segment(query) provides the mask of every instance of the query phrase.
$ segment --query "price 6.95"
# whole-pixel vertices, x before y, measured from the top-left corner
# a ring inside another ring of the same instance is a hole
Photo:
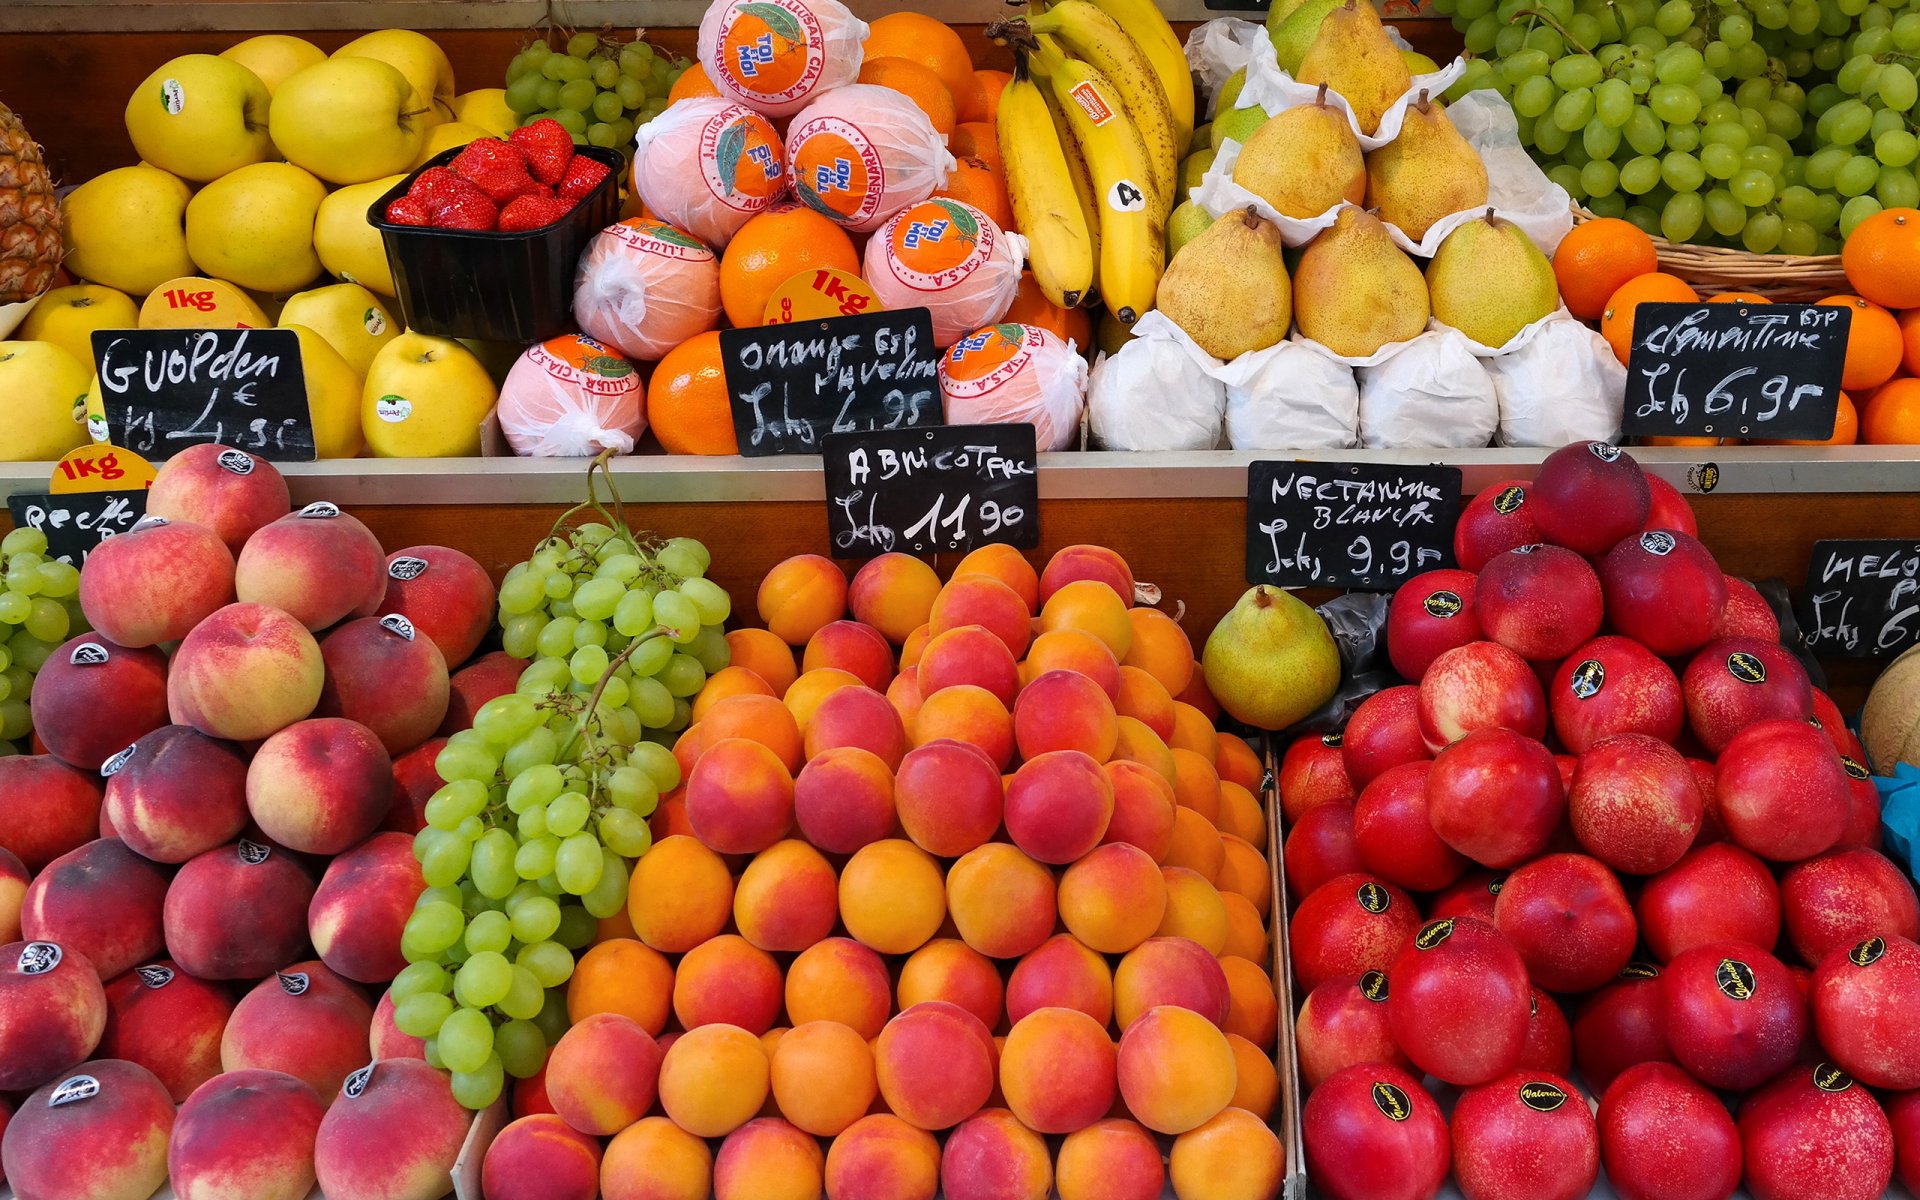
[[[1824,386],[1817,383],[1796,383],[1786,373],[1761,378],[1757,367],[1745,366],[1730,372],[1713,384],[1699,400],[1701,415],[1707,419],[1724,416],[1731,422],[1741,422],[1739,434],[1751,431],[1745,421],[1757,424],[1775,421],[1795,411],[1803,403],[1818,400],[1826,394]],[[1664,362],[1642,372],[1647,382],[1647,399],[1638,407],[1636,415],[1643,418],[1666,411],[1676,423],[1687,420],[1695,401],[1688,395],[1687,368]]]

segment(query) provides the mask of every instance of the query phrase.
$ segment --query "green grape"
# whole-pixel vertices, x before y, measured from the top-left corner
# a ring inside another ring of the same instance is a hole
[[[542,805],[530,807],[518,816],[516,823],[516,831],[522,843],[545,837],[549,831],[547,825],[547,810],[549,806]],[[518,873],[518,851],[516,851],[516,873]]]
[[[674,537],[666,541],[655,559],[662,568],[674,575],[687,579],[704,576],[711,564],[711,554],[703,543],[695,539],[684,537]]]
[[[564,661],[539,660],[529,664],[522,672],[516,684],[516,691],[522,694],[533,694],[537,698],[549,692],[563,688],[568,677]]]
[[[1741,168],[1741,157],[1739,153],[1726,145],[1718,144],[1710,144],[1702,147],[1698,156],[1700,164],[1707,176],[1719,180],[1731,179]]]
[[[483,1008],[495,1004],[506,995],[512,981],[511,964],[498,950],[475,951],[454,975],[454,995],[461,1005],[471,1009]]]
[[[675,654],[659,678],[671,695],[679,700],[693,697],[705,683],[706,673],[698,661],[686,655]]]
[[[67,611],[58,601],[37,596],[32,602],[23,627],[29,635],[46,642],[61,642],[67,637],[70,621]]]
[[[436,1036],[455,1007],[452,1000],[440,993],[418,993],[396,1000],[393,1007],[392,1019],[396,1027],[403,1033],[413,1037],[424,1038]]]
[[[547,940],[558,928],[561,916],[560,907],[552,898],[544,895],[533,895],[511,907],[510,921],[514,938],[528,945]]]
[[[559,751],[559,739],[552,730],[542,727],[531,732],[508,749],[503,759],[502,770],[509,780],[513,780],[526,770],[539,766],[553,763]]]
[[[1747,215],[1745,208],[1724,188],[1714,188],[1705,194],[1704,199],[1706,223],[1717,233],[1724,237],[1730,237],[1739,233],[1746,223]]]
[[[1752,41],[1734,50],[1731,66],[1733,77],[1744,80],[1758,77],[1767,69],[1768,57],[1764,48]]]
[[[626,589],[621,579],[597,577],[579,586],[573,598],[576,615],[581,619],[599,622],[613,617]]]
[[[1842,196],[1851,198],[1861,196],[1871,190],[1878,181],[1880,166],[1876,160],[1867,156],[1855,155],[1842,165],[1835,176],[1834,189]]]
[[[543,988],[557,987],[571,977],[574,965],[573,957],[566,947],[554,941],[544,941],[526,945],[518,952],[516,963],[530,972]]]
[[[1700,136],[1700,126],[1689,123],[1668,126],[1666,132],[1666,142],[1669,149],[1690,153],[1698,148]]]
[[[1592,87],[1600,83],[1604,76],[1604,72],[1597,60],[1590,55],[1582,54],[1570,54],[1552,64],[1549,73],[1553,83],[1564,90],[1571,90],[1582,87]]]
[[[1804,127],[1804,122],[1800,113],[1787,103],[1778,100],[1768,102],[1763,111],[1763,119],[1770,134],[1789,140],[1799,137]]]
[[[1805,181],[1809,188],[1824,189],[1833,187],[1840,167],[1846,164],[1853,156],[1847,148],[1829,146],[1817,151],[1806,160]]]
[[[1902,63],[1889,63],[1881,69],[1877,82],[1879,100],[1891,111],[1905,112],[1911,109],[1920,97],[1920,87],[1912,70]]]
[[[1642,48],[1652,53],[1656,53],[1668,45],[1668,38],[1651,27],[1642,26],[1631,30],[1627,39],[1628,45]]]
[[[1597,119],[1582,131],[1581,143],[1584,150],[1591,159],[1600,160],[1611,159],[1617,150],[1621,140],[1619,130],[1601,123]]]
[[[1639,156],[1630,160],[1620,168],[1618,183],[1621,189],[1633,195],[1645,195],[1661,183],[1661,161],[1651,156]]]
[[[559,769],[550,763],[540,763],[529,767],[514,778],[507,789],[506,802],[508,809],[515,814],[523,813],[530,808],[548,804],[562,792],[563,778]]]
[[[538,1073],[545,1062],[548,1048],[544,1037],[539,1028],[526,1019],[506,1022],[494,1031],[495,1051],[506,1073],[516,1078],[529,1078]]]
[[[1706,125],[1701,132],[1701,143],[1702,147],[1719,146],[1727,147],[1736,152],[1745,150],[1750,142],[1750,136],[1745,128],[1736,122],[1717,121]]]
[[[9,558],[17,554],[45,555],[48,549],[48,541],[44,532],[38,529],[23,526],[10,530],[0,541],[0,554]]]
[[[534,69],[508,81],[506,89],[505,102],[510,110],[521,115],[528,115],[540,110],[539,99],[543,77]]]
[[[571,645],[576,649],[588,646],[605,647],[608,641],[608,628],[603,622],[595,620],[581,620],[575,626]]]
[[[460,735],[456,735],[437,753],[434,766],[441,779],[453,782],[468,780],[490,782],[499,766],[499,756],[475,735],[474,740],[461,740]]]
[[[1752,7],[1754,23],[1765,29],[1776,30],[1786,28],[1789,21],[1788,5],[1781,0],[1754,0]]]
[[[1662,161],[1662,180],[1677,193],[1692,192],[1701,186],[1706,176],[1699,161],[1692,154],[1676,151],[1668,154]]]
[[[614,808],[606,812],[600,820],[598,832],[605,845],[616,853],[628,857],[638,857],[646,852],[652,841],[650,829],[644,817],[622,808]]]
[[[1863,19],[1861,32],[1856,34],[1851,45],[1852,52],[1858,55],[1863,54],[1877,57],[1890,53],[1893,45],[1890,26],[1867,27]]]
[[[515,693],[508,693],[488,699],[474,714],[473,730],[491,744],[498,746],[511,745],[542,724],[544,717],[531,697]]]
[[[561,925],[555,935],[555,942],[569,950],[579,950],[591,944],[598,934],[598,923],[585,909],[576,905],[563,906]]]
[[[497,953],[506,950],[512,939],[510,921],[505,913],[494,910],[488,910],[480,913],[470,920],[464,939],[467,949],[476,956],[488,950]]]
[[[492,1053],[494,1030],[486,1015],[475,1008],[463,1006],[446,1017],[436,1037],[436,1044],[443,1061],[450,1070],[474,1069],[485,1062]]]
[[[1756,253],[1770,253],[1777,247],[1783,223],[1778,214],[1763,212],[1754,214],[1741,235],[1741,243],[1748,251]]]
[[[1884,208],[1911,208],[1920,202],[1920,183],[1917,183],[1913,172],[1904,166],[1888,166],[1881,169],[1873,194]]]
[[[424,961],[411,963],[397,974],[390,984],[389,989],[396,1001],[415,995],[428,994],[445,994],[451,987],[451,978],[439,964]]]
[[[1699,96],[1686,86],[1672,83],[1656,84],[1649,94],[1649,106],[1655,115],[1670,125],[1681,124],[1693,121],[1700,111],[1702,104]]]
[[[1499,20],[1492,14],[1485,14],[1469,24],[1462,34],[1464,48],[1474,54],[1483,55],[1496,49],[1498,40],[1504,29]],[[1522,35],[1516,34],[1514,38],[1516,45]]]
[[[1779,250],[1783,253],[1798,255],[1811,255],[1816,252],[1818,244],[1818,235],[1810,224],[1802,220],[1787,219],[1783,221],[1780,237]]]
[[[486,1109],[498,1099],[504,1087],[504,1074],[501,1062],[497,1055],[491,1055],[474,1071],[456,1071],[451,1073],[449,1082],[452,1095],[463,1107],[476,1111]]]
[[[589,144],[605,148],[612,148],[618,144],[618,133],[610,123],[602,122],[594,122],[587,127],[587,140]]]
[[[1580,168],[1564,162],[1553,165],[1546,170],[1547,178],[1577,200],[1583,195],[1580,179]]]
[[[656,789],[663,794],[680,785],[682,776],[679,762],[667,747],[650,742],[633,746],[629,753],[628,764],[642,769],[652,780]]]
[[[70,564],[56,560],[42,562],[38,568],[41,579],[40,595],[55,598],[63,598],[76,595],[80,580],[79,571]]]
[[[588,644],[574,651],[570,660],[570,669],[573,677],[578,683],[590,685],[597,682],[607,669],[609,657],[603,647]]]
[[[1511,101],[1515,111],[1520,117],[1531,118],[1538,117],[1552,108],[1558,95],[1555,85],[1548,77],[1534,76],[1523,81],[1515,87]]]
[[[1623,135],[1628,144],[1637,154],[1646,155],[1657,154],[1665,148],[1666,129],[1663,123],[1644,105],[1636,105],[1623,130]]]
[[[565,792],[547,807],[547,828],[550,833],[565,838],[582,830],[591,814],[591,804],[586,796],[573,792]],[[566,851],[563,844],[562,855]]]
[[[1655,13],[1653,19],[1654,28],[1664,36],[1675,37],[1694,23],[1694,7],[1685,0],[1666,0]]]
[[[1736,52],[1752,42],[1752,25],[1747,17],[1737,12],[1723,17],[1719,23],[1717,31],[1719,39]]]
[[[1765,172],[1744,168],[1729,180],[1728,189],[1740,203],[1749,208],[1759,208],[1771,202],[1775,193],[1775,186],[1772,177]]]
[[[511,614],[530,613],[540,606],[545,597],[545,574],[526,570],[517,574],[511,573],[504,579],[499,592],[498,601],[502,611]]]
[[[32,612],[32,601],[29,596],[16,592],[7,592],[0,595],[0,621],[12,625],[18,625],[24,622]]]
[[[1729,70],[1732,58],[1732,50],[1723,41],[1713,40],[1702,47],[1703,61],[1706,69],[1717,76]]]
[[[523,841],[516,855],[515,868],[521,878],[537,880],[552,873],[560,843],[559,839],[549,835],[528,837],[523,827],[522,834]],[[524,822],[533,812],[540,812],[544,821],[544,810],[536,809],[522,816]]]
[[[1545,52],[1551,60],[1557,58],[1565,52],[1564,40],[1556,30],[1546,25],[1539,25],[1527,30],[1524,40],[1524,45]]]
[[[532,612],[507,616],[501,621],[503,650],[511,656],[524,659],[531,658],[536,653],[538,635],[548,621],[544,613]]]
[[[1815,86],[1806,93],[1806,111],[1818,120],[1834,106],[1846,99],[1846,94],[1830,81]]]
[[[485,785],[473,779],[465,779],[442,785],[429,799],[423,812],[427,824],[439,830],[455,831],[465,819],[482,811],[487,804],[487,789]]]
[[[1633,97],[1631,89],[1622,79],[1609,78],[1594,88],[1596,118],[1611,128],[1620,129],[1626,124],[1633,112]]]
[[[1677,192],[1668,200],[1660,215],[1660,230],[1669,241],[1682,242],[1689,241],[1699,229],[1704,217],[1704,201],[1697,192]]]
[[[1868,195],[1857,195],[1847,201],[1841,210],[1838,220],[1838,227],[1842,237],[1849,236],[1858,224],[1882,210],[1881,204],[1875,197]]]
[[[514,865],[518,847],[513,835],[503,828],[488,830],[475,844],[470,859],[469,872],[476,887],[481,895],[490,899],[500,899],[511,893],[519,881]]]
[[[614,87],[621,76],[617,62],[609,58],[602,58],[592,62],[590,77],[597,88],[610,89]]]
[[[457,906],[441,901],[435,901],[416,909],[409,917],[403,929],[403,940],[411,944],[418,952],[408,951],[409,958],[422,958],[439,953],[459,941],[465,926],[465,916]]]
[[[701,621],[699,610],[684,594],[676,590],[668,590],[660,593],[654,597],[652,606],[655,618],[661,626],[667,629],[672,640],[683,645],[692,640],[697,634]]]
[[[1776,176],[1784,172],[1785,162],[1779,151],[1770,146],[1753,146],[1742,154],[1741,159],[1743,167],[1761,172],[1769,176]]]
[[[577,59],[585,59],[592,55],[600,46],[599,34],[583,31],[571,35],[566,44],[566,53]]]
[[[576,56],[556,56],[543,65],[543,72],[552,71],[558,73],[548,75],[562,82],[584,82],[589,83],[590,67],[584,60]]]
[[[572,649],[573,634],[578,621],[573,617],[560,617],[548,622],[541,632],[536,645],[537,652],[544,657],[558,658],[568,656]]]
[[[556,859],[555,873],[561,885],[568,893],[578,896],[591,891],[600,879],[604,865],[600,845],[592,833],[576,832],[562,840]]]
[[[496,1007],[504,1014],[516,1020],[530,1020],[539,1014],[544,1004],[545,992],[531,972],[516,964],[512,969],[512,981],[507,994]]]
[[[1819,6],[1806,0],[1792,0],[1787,9],[1787,27],[1794,34],[1803,36],[1815,33],[1819,27],[1820,13]]]
[[[1910,53],[1920,49],[1920,13],[1910,11],[1895,19],[1889,30],[1894,46],[1900,51]]]
[[[1818,233],[1824,235],[1836,228],[1843,210],[1843,202],[1838,196],[1830,194],[1821,194],[1816,197],[1820,209],[1811,222]]]
[[[1880,68],[1870,54],[1857,54],[1845,63],[1835,75],[1834,82],[1842,91],[1855,96],[1866,94]]]
[[[36,563],[16,567],[10,566],[4,577],[5,585],[13,592],[25,597],[37,595],[42,585]]]
[[[1817,198],[1809,188],[1795,185],[1783,188],[1776,199],[1776,206],[1784,217],[1791,221],[1808,222],[1818,210]]]
[[[1658,82],[1690,86],[1702,73],[1704,61],[1700,52],[1684,45],[1670,46],[1658,56],[1655,66],[1655,75]]]
[[[625,860],[610,849],[601,848],[602,870],[596,885],[582,895],[581,902],[588,914],[597,920],[611,917],[625,908],[628,900],[629,874]]]
[[[691,577],[684,580],[677,590],[682,597],[692,602],[701,623],[710,626],[720,625],[731,613],[731,601],[727,592],[718,585],[704,578]]]

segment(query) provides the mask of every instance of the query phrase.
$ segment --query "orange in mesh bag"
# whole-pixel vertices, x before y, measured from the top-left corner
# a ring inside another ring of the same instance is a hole
[[[599,341],[584,335],[567,334],[528,348],[511,369],[499,394],[496,419],[517,456],[588,457],[608,448],[621,454],[630,453],[646,426],[643,386],[634,365]]]
[[[698,98],[677,102],[637,131],[632,185],[649,211],[661,220],[688,232],[710,247],[722,247],[744,222],[781,199],[788,185],[784,147],[770,122],[750,108],[724,99]]]
[[[884,224],[866,244],[863,276],[886,309],[926,307],[931,311],[935,346],[949,347],[964,335],[1004,316],[1018,292],[1025,239],[1004,232],[984,211],[962,201],[938,197],[903,209]]]
[[[938,375],[948,424],[1033,424],[1038,448],[1043,451],[1063,449],[1073,443],[1077,435],[1088,376],[1087,365],[1070,343],[1037,326],[1002,322],[979,329],[958,340],[939,362]]]
[[[859,74],[868,27],[836,0],[714,0],[703,17],[698,32],[697,55],[707,74],[721,93],[771,116],[791,116],[817,94],[853,82]]]
[[[572,313],[582,330],[633,359],[656,361],[687,338],[718,326],[721,309],[719,261],[712,251],[686,232],[657,221],[637,217],[606,228],[591,241],[578,263]]]
[[[889,88],[855,83],[823,95],[795,117],[787,131],[788,168],[795,194],[809,207],[856,231],[873,231],[896,212],[930,197],[943,184],[956,163],[928,116],[911,99]]]

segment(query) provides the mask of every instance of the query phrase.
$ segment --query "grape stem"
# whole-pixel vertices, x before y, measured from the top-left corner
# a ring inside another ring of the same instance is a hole
[[[635,649],[644,643],[668,634],[665,626],[657,626],[652,629],[635,636],[607,665],[589,696],[579,722],[567,741],[561,744],[554,761],[563,760],[579,738],[585,734],[588,725],[594,718],[598,703],[615,671],[630,658]]]
[[[1509,21],[1510,25],[1519,17],[1531,17],[1545,23],[1563,37],[1565,41],[1583,55],[1592,56],[1593,52],[1580,43],[1559,20],[1553,17],[1551,13],[1541,9],[1528,8],[1517,10]]]

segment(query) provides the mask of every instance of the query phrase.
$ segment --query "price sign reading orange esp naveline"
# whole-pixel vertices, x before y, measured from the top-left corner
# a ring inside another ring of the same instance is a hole
[[[92,443],[72,450],[55,464],[48,490],[53,495],[92,492],[143,490],[151,487],[157,471],[145,458],[129,450],[106,443]]]
[[[770,296],[764,315],[765,324],[780,324],[842,316],[851,316],[883,310],[884,306],[863,279],[854,273],[838,268],[818,268],[798,272],[783,282]]]

